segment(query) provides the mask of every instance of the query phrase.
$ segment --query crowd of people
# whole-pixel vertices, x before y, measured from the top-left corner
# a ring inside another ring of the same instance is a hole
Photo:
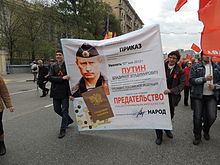
[[[165,63],[165,71],[167,83],[167,89],[164,90],[164,94],[168,95],[170,108],[171,120],[174,118],[174,112],[181,98],[181,93],[184,89],[184,105],[189,107],[189,102],[193,113],[193,129],[194,137],[193,144],[198,145],[201,143],[202,133],[205,140],[210,140],[210,130],[217,116],[217,105],[220,95],[220,66],[215,63],[211,62],[211,58],[201,52],[201,61],[196,63],[193,61],[188,61],[185,66],[177,64],[181,57],[179,51],[173,51],[168,54],[168,59]],[[58,138],[63,138],[65,135],[67,127],[75,121],[69,116],[69,100],[73,101],[74,97],[82,96],[80,92],[71,93],[69,82],[70,77],[67,73],[62,50],[56,50],[56,60],[51,59],[48,67],[45,66],[43,60],[39,60],[32,65],[31,68],[34,77],[33,81],[36,81],[39,87],[42,91],[42,97],[46,97],[49,91],[45,84],[49,81],[51,82],[50,95],[53,99],[53,107],[55,112],[62,118]],[[89,75],[89,77],[83,76],[87,71],[80,65],[87,65],[86,59],[91,61],[94,58],[98,58],[98,53],[90,46],[81,45],[83,46],[77,51],[77,63],[83,77],[89,82],[83,86],[85,88],[80,88],[80,84],[76,91],[82,90],[86,91],[90,90],[91,86],[94,88],[99,86],[103,86],[104,79],[99,83],[98,79],[93,76]],[[12,112],[14,111],[7,88],[2,78],[0,76],[0,151],[0,155],[4,155],[6,152],[6,148],[4,142],[4,134],[2,120],[4,105]],[[157,129],[156,131],[156,144],[161,145],[163,141],[163,130]],[[167,136],[172,139],[173,137],[171,130],[164,130]],[[99,78],[102,78],[99,73]],[[190,97],[190,102],[188,101]]]

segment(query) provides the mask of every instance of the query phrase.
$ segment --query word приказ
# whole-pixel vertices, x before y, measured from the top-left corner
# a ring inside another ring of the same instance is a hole
[[[142,47],[142,45],[140,44],[136,44],[134,45],[126,46],[119,48],[120,50],[120,52],[128,51],[137,49],[141,49]]]

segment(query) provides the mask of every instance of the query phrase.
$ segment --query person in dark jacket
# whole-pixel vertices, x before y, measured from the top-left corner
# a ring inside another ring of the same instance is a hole
[[[53,65],[57,62],[56,61],[55,59],[50,59],[49,62],[48,66],[48,70],[49,72],[52,66]]]
[[[187,68],[186,66],[183,70],[185,71],[186,79],[186,81],[184,89],[184,105],[186,106],[190,105],[188,103],[189,94],[191,90],[191,86],[189,82],[189,77],[190,71],[192,64],[192,62],[190,61],[187,62]],[[191,99],[190,100],[190,104],[192,108],[192,106]]]
[[[37,83],[39,87],[42,91],[43,95],[39,97],[44,97],[48,94],[49,90],[50,89],[46,88],[46,84],[48,81],[48,68],[44,66],[43,62],[42,60],[38,60],[38,69],[39,67],[38,76]]]
[[[64,61],[64,57],[62,52],[61,50],[57,50],[56,53],[56,57],[57,63],[51,66],[51,69],[48,78],[51,83],[51,91],[50,95],[53,99],[53,103],[54,109],[55,112],[62,117],[62,119],[60,131],[58,138],[62,138],[64,137],[66,132],[66,128],[69,124],[73,123],[73,121],[69,115],[69,96],[71,96],[69,84],[68,80],[71,78],[67,75],[65,64]]]
[[[173,51],[168,54],[169,61],[165,63],[165,68],[167,84],[167,88],[164,92],[165,96],[166,95],[168,94],[170,109],[171,119],[173,119],[174,115],[174,107],[177,106],[181,98],[180,92],[184,89],[185,83],[185,73],[182,69],[177,63],[179,61],[180,57],[180,55],[178,51]],[[163,134],[163,130],[156,129],[156,134],[157,138],[155,142],[158,146],[159,145],[162,143]],[[170,138],[173,138],[173,135],[171,131],[169,130],[165,130],[166,135]]]
[[[209,136],[210,129],[216,119],[217,115],[217,102],[219,97],[220,81],[220,67],[215,64],[210,62],[210,57],[207,56],[202,53],[201,52],[201,56],[202,62],[193,65],[190,72],[190,76],[189,81],[192,86],[191,95],[193,99],[193,111],[194,109],[193,118],[193,129],[194,137],[193,144],[198,146],[201,142],[201,135],[202,129],[204,134],[203,135],[205,140],[210,140],[210,134]]]

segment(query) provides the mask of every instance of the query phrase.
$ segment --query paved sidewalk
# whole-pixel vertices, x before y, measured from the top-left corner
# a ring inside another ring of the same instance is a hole
[[[7,82],[22,82],[29,81],[33,80],[33,74],[31,73],[14,73],[16,74],[12,74],[2,75],[2,76],[6,83]]]

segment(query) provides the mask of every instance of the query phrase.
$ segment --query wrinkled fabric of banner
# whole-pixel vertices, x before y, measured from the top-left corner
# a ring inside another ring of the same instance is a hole
[[[92,120],[91,113],[81,96],[75,98],[73,104],[77,124],[79,131],[96,130],[130,129],[166,129],[171,130],[172,126],[169,108],[168,97],[162,93],[167,88],[166,81],[164,63],[160,34],[159,25],[154,25],[110,39],[101,40],[61,39],[61,42],[68,74],[71,78],[69,82],[72,94],[75,94],[80,91],[93,90],[92,88],[88,88],[89,82],[97,72],[99,84],[104,89],[113,113],[112,117],[102,120]],[[102,101],[102,97],[98,93],[91,95],[91,100],[94,104],[100,104]],[[108,113],[108,111],[96,110],[98,111],[97,115],[104,115],[101,113]],[[89,45],[92,47],[85,51],[82,45]],[[95,50],[96,54],[93,52],[90,50]],[[84,61],[79,64],[79,60]],[[92,73],[93,68],[96,73]],[[93,60],[98,58],[102,60]],[[96,88],[98,85],[92,87]]]

